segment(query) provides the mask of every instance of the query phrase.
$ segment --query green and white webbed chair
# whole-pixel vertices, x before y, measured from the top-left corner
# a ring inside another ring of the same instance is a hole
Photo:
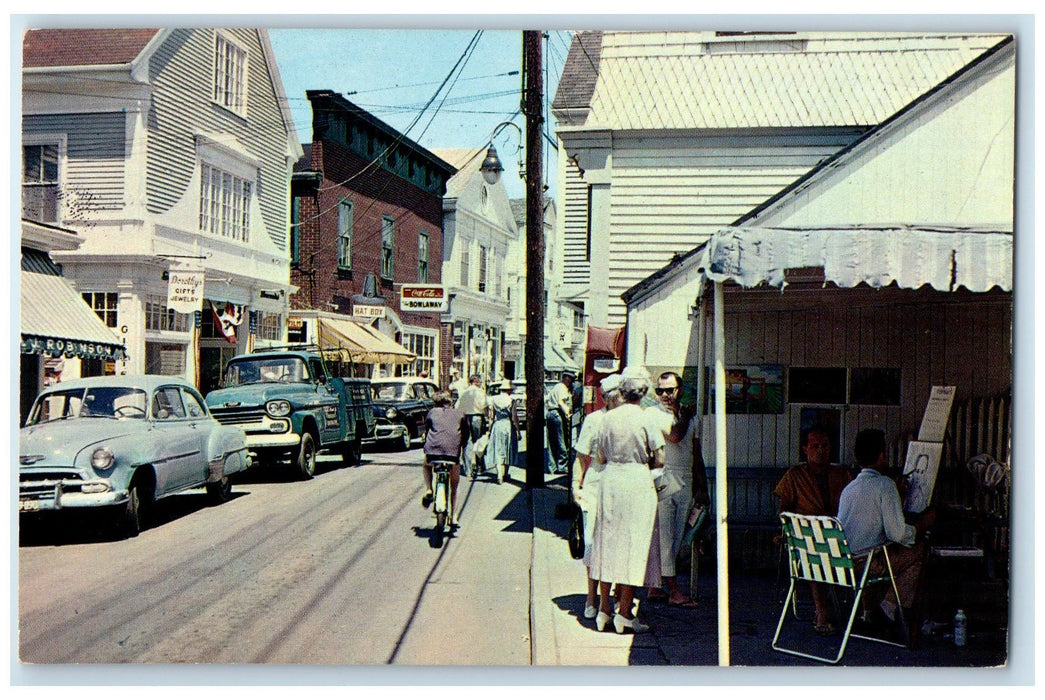
[[[888,583],[898,597],[898,592],[885,546],[875,547],[866,556],[854,557],[849,547],[843,528],[837,519],[829,516],[815,516],[784,512],[780,516],[790,572],[790,583],[771,646],[777,651],[828,663],[836,663],[842,659],[850,637],[902,647],[908,646],[886,638],[856,634],[852,632],[862,596],[867,586]],[[789,610],[798,617],[792,604],[797,581],[817,582],[847,590],[851,593],[852,603],[840,645],[834,658],[819,655],[780,645],[779,640]],[[884,568],[881,574],[871,574],[872,564],[877,556],[884,559]],[[901,624],[906,629],[901,610],[898,606]]]

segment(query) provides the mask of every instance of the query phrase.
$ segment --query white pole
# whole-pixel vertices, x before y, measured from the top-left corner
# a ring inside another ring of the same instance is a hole
[[[704,369],[706,365],[706,322],[705,315],[706,307],[704,295],[704,285],[701,284],[697,297],[696,313],[697,317],[697,359],[696,363],[698,368],[697,379],[696,424],[697,436],[701,450],[703,446],[703,432],[705,401],[705,386],[706,382]],[[690,569],[690,597],[695,600],[697,595],[699,553],[700,545],[695,538],[691,546]]]
[[[726,478],[727,468],[725,362],[723,299],[722,283],[714,282],[714,334],[715,430],[715,496],[717,524],[717,559],[719,666],[730,666],[729,623],[729,607],[727,498],[728,494]]]

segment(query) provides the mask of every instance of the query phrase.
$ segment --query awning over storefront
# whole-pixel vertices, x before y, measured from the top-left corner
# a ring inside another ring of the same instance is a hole
[[[1010,231],[931,228],[924,227],[796,229],[738,227],[719,231],[711,239],[705,251],[704,267],[709,278],[715,282],[733,281],[744,287],[752,287],[762,282],[782,289],[786,284],[785,270],[809,267],[823,267],[826,281],[845,289],[862,283],[878,288],[894,283],[900,288],[915,289],[927,284],[937,291],[954,291],[962,286],[973,292],[984,292],[996,286],[1004,291],[1012,291],[1013,237]]]
[[[553,346],[549,345],[545,345],[544,350],[544,368],[546,372],[554,372],[571,371],[575,373],[579,370],[578,365],[561,351]]]
[[[320,317],[317,321],[320,347],[327,353],[333,354],[342,362],[373,364],[377,363],[408,364],[415,361],[416,356],[406,348],[381,333],[347,319],[336,319]]]
[[[107,327],[63,277],[22,270],[21,275],[21,353],[60,357],[114,360],[126,360],[125,348],[113,330]]]

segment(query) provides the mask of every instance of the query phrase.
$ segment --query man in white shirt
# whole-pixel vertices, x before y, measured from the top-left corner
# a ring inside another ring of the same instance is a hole
[[[567,472],[570,458],[571,438],[570,430],[572,411],[572,391],[575,375],[569,371],[564,371],[561,375],[561,380],[549,389],[546,395],[546,420],[549,448],[552,460],[551,471],[557,474]]]
[[[660,427],[665,439],[665,470],[682,483],[682,489],[658,501],[658,518],[659,542],[656,537],[652,546],[659,547],[660,573],[663,588],[651,587],[647,598],[654,602],[666,602],[673,607],[692,608],[697,606],[679,587],[676,578],[676,562],[690,509],[698,503],[707,507],[709,500],[700,444],[697,434],[697,419],[693,410],[681,406],[681,376],[671,371],[660,374],[655,390],[659,404],[645,409],[651,424]]]
[[[461,391],[454,408],[464,415],[469,431],[468,441],[469,449],[468,455],[471,456],[475,443],[486,430],[487,395],[482,386],[482,377],[478,374],[472,374],[469,379],[469,384]],[[465,470],[466,475],[472,469],[478,470],[480,459],[465,459]]]
[[[884,432],[876,429],[866,429],[857,434],[854,447],[854,455],[861,470],[854,480],[843,489],[839,501],[838,518],[854,556],[861,557],[877,546],[885,544],[899,596],[898,602],[890,586],[880,603],[881,609],[890,620],[895,619],[897,601],[905,610],[904,618],[913,623],[907,610],[913,607],[919,581],[926,557],[926,543],[917,537],[934,521],[934,511],[927,511],[916,518],[914,525],[906,522],[899,493],[894,481],[887,474],[888,462]],[[876,573],[884,572],[884,560],[876,556],[871,572]],[[865,593],[868,604],[867,611],[871,608],[872,599]]]

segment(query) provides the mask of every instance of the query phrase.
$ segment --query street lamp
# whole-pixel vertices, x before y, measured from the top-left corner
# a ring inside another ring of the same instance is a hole
[[[520,143],[520,151],[524,138],[521,128],[513,122],[507,121],[497,125],[492,132],[488,144],[487,154],[480,167],[480,171],[487,184],[492,185],[496,184],[500,179],[503,168],[494,145],[494,141],[498,134],[506,127],[511,126],[518,132]],[[519,165],[520,178],[525,180],[525,170],[520,158]]]

